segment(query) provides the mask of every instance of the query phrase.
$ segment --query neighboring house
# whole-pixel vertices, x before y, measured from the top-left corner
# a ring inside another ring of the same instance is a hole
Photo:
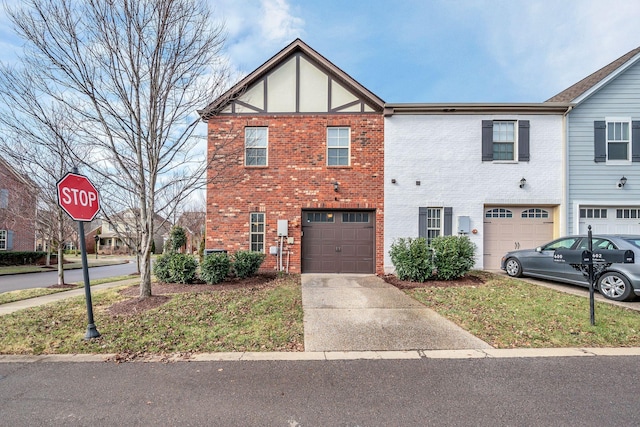
[[[199,113],[208,124],[208,168],[206,248],[230,251],[249,250],[269,254],[263,267],[285,269],[293,272],[360,273],[383,273],[383,237],[384,139],[383,101],[298,38]],[[280,257],[270,255],[281,247]]]
[[[185,247],[186,253],[197,253],[200,247],[200,243],[205,232],[206,212],[191,211],[180,214],[176,224],[184,228],[187,240]]]
[[[387,104],[385,110],[385,272],[394,271],[388,252],[393,242],[399,238],[422,236],[428,240],[441,235],[467,235],[477,247],[475,268],[499,269],[501,256],[509,250],[536,246],[559,235],[564,228],[562,207],[563,177],[562,149],[563,116],[569,105],[553,103],[530,104]]]
[[[95,238],[96,233],[99,229],[97,245],[99,254],[133,254],[137,246],[141,240],[140,222],[137,217],[137,213],[133,208],[120,212],[108,218],[103,218],[95,220],[91,223],[90,229],[93,230],[86,238],[87,245],[89,245],[90,240]],[[154,235],[153,239],[155,246],[155,253],[162,253],[165,238],[168,234],[171,226],[166,220],[157,214],[154,220]]]
[[[572,109],[567,115],[566,131],[567,147],[566,169],[567,191],[564,202],[567,206],[568,234],[586,233],[590,224],[594,233],[629,233],[640,234],[640,48],[636,48],[562,92],[551,98],[547,102],[567,102],[572,104]]]
[[[0,158],[0,251],[35,251],[36,237],[37,186],[28,177],[18,172],[4,160]]]

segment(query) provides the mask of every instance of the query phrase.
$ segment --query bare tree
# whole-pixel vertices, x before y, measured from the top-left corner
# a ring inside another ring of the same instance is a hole
[[[25,69],[3,66],[0,69],[0,97],[4,105],[0,110],[0,123],[3,129],[3,136],[0,142],[0,152],[22,171],[33,182],[38,200],[37,218],[35,218],[38,235],[45,243],[57,248],[58,254],[58,284],[64,284],[64,243],[72,239],[73,235],[70,219],[57,204],[56,191],[56,184],[63,174],[71,169],[72,161],[71,149],[74,145],[74,124],[70,121],[72,114],[61,105],[52,102],[38,88],[42,85],[37,76]],[[35,210],[23,210],[15,215],[36,215]],[[49,263],[49,255],[47,255],[47,266]]]
[[[74,156],[90,174],[101,177],[101,196],[119,197],[124,204],[129,197],[134,197],[141,230],[140,250],[141,268],[140,297],[151,296],[151,276],[150,259],[155,213],[169,209],[205,183],[206,157],[195,155],[193,150],[202,139],[197,138],[195,132],[200,119],[195,111],[211,102],[228,80],[220,53],[224,42],[223,25],[212,16],[206,2],[194,0],[90,0],[79,2],[72,0],[25,0],[18,6],[7,8],[18,35],[25,41],[26,51],[21,59],[29,71],[38,75],[41,90],[54,102],[73,112],[79,140],[86,144],[83,151],[74,148]]]

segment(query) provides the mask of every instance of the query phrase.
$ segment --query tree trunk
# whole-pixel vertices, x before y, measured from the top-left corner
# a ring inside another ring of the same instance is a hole
[[[57,262],[58,266],[58,278],[57,285],[65,285],[64,276],[64,221],[63,217],[64,213],[59,209],[58,216],[58,258]]]

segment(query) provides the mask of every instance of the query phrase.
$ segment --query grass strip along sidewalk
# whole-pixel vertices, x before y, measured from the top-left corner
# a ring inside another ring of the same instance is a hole
[[[243,351],[303,351],[303,320],[300,275],[276,277],[262,285],[235,288],[215,285],[198,285],[184,292],[153,296],[167,300],[154,308],[139,311],[130,310],[123,314],[114,308],[135,301],[137,296],[137,286],[125,292],[125,287],[98,292],[93,297],[96,325],[102,336],[92,341],[83,341],[86,328],[85,298],[77,297],[57,303],[20,311],[0,317],[0,354],[120,353],[132,355]],[[588,299],[486,272],[472,272],[482,278],[484,283],[471,286],[425,287],[405,290],[411,296],[496,348],[640,347],[640,312],[596,301],[596,326],[590,326]]]

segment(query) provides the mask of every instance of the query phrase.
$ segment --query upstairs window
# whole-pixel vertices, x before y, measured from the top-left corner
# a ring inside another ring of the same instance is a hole
[[[630,158],[630,133],[629,131],[630,125],[628,121],[623,122],[619,121],[607,122],[607,160],[619,160],[628,161]]]
[[[346,127],[332,127],[327,129],[327,166],[349,166],[350,150],[350,128]]]
[[[4,209],[8,208],[9,202],[9,190],[7,189],[0,189],[0,208]]]
[[[521,161],[530,161],[529,132],[530,125],[528,120],[482,120],[482,161],[510,162]]]
[[[245,166],[267,166],[268,133],[268,128],[264,127],[245,127]]]
[[[515,127],[515,122],[509,122],[493,121],[493,160],[506,160],[511,161],[515,159],[516,142]]]
[[[607,118],[606,120],[598,121],[594,121],[594,162],[600,163],[611,162],[615,163],[640,162],[640,121],[633,121],[629,118]]]

